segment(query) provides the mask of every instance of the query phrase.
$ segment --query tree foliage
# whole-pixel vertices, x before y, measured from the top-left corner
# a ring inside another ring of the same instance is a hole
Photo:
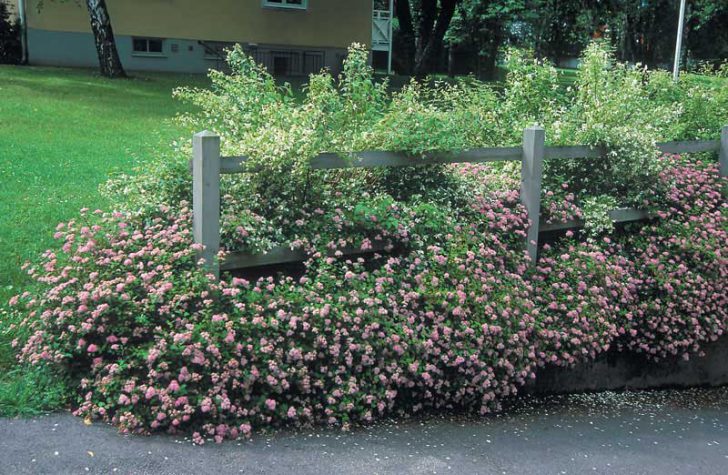
[[[460,68],[483,77],[493,77],[496,61],[507,46],[519,46],[533,49],[538,57],[557,61],[564,58],[577,57],[593,38],[607,38],[614,47],[616,57],[623,61],[646,64],[652,66],[670,67],[673,59],[679,4],[679,0],[580,0],[567,2],[558,0],[457,0],[446,35],[431,34],[434,16],[447,19],[446,2],[411,0],[399,0],[397,4],[396,14],[399,19],[397,54],[402,57],[403,72],[407,72],[408,60],[417,65],[417,58],[425,58],[422,44],[440,40],[458,58],[465,58],[465,66]],[[688,2],[684,35],[684,59],[692,63],[702,61],[717,63],[728,56],[728,30],[724,26],[728,21],[728,2],[717,0],[697,0]],[[445,62],[441,46],[433,45],[427,52],[427,61],[419,63],[418,74],[442,69]]]
[[[16,64],[20,62],[22,58],[22,50],[20,36],[20,28],[18,22],[12,19],[6,2],[0,1],[0,64]]]

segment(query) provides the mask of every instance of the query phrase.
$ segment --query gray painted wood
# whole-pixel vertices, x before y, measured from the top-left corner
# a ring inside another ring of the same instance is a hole
[[[542,127],[530,127],[525,130],[523,136],[522,166],[521,177],[521,200],[528,212],[529,224],[526,241],[526,249],[533,265],[535,265],[537,259],[540,216],[540,204],[544,154],[545,132]]]
[[[401,152],[369,151],[354,153],[350,158],[337,153],[323,153],[313,158],[310,163],[310,169],[336,169],[390,167],[419,166],[437,164],[464,163],[480,163],[502,161],[519,161],[521,157],[521,147],[503,147],[501,148],[482,148],[458,152],[430,152],[420,156],[414,156]],[[247,172],[254,172],[256,168],[251,168],[247,163],[247,157],[227,157],[222,159],[221,173],[228,174]]]
[[[586,158],[597,158],[606,155],[607,151],[606,147],[593,147],[577,145],[573,146],[558,146],[546,147],[545,154],[545,159],[551,159]],[[658,143],[657,146],[660,151],[666,153],[690,153],[719,150],[720,142],[717,140],[696,140],[694,141],[678,141]]]
[[[263,254],[254,254],[238,252],[230,253],[221,264],[221,270],[227,270],[256,267],[270,265],[281,264],[305,261],[309,256],[302,250],[293,250],[284,246],[280,246],[274,248]],[[346,247],[341,250],[343,255],[348,255],[369,254],[385,250],[385,243],[373,242],[370,250],[364,251],[358,248],[352,247]]]
[[[220,137],[211,132],[204,131],[194,135],[193,140],[193,234],[195,243],[202,244],[204,247],[199,256],[205,260],[205,266],[214,276],[219,277],[219,268],[216,256],[220,247]]]
[[[616,223],[628,222],[645,220],[654,217],[651,213],[645,210],[632,208],[620,208],[609,211],[609,214],[612,220]]]
[[[271,249],[267,253],[258,254],[254,254],[238,252],[234,252],[225,257],[221,265],[221,270],[228,270],[245,268],[306,261],[307,257],[305,252],[300,250],[292,250],[286,247],[282,246]]]
[[[236,157],[225,157],[221,159],[220,174],[233,174],[237,173],[246,172],[250,173],[256,171],[256,169],[247,164],[248,157],[242,156]]]
[[[660,150],[665,153],[673,153],[677,154],[684,153],[692,153],[718,150],[720,146],[720,141],[716,140],[697,140],[693,141],[678,141],[659,143],[657,145]]]
[[[308,257],[303,250],[292,250],[284,246],[279,246],[263,254],[254,254],[238,252],[230,253],[221,264],[221,270],[229,270],[306,261]],[[644,210],[623,208],[611,211],[610,215],[616,223],[645,220],[651,218],[650,214]],[[542,223],[538,226],[540,233],[558,230],[576,229],[584,226],[583,221],[575,220],[566,222],[550,224]],[[359,249],[349,247],[342,250],[343,255],[351,255],[366,254],[383,251],[386,247],[380,243],[374,243],[371,250],[363,252]]]
[[[337,154],[328,153],[322,154],[312,159],[310,165],[312,169],[364,168],[416,166],[436,164],[463,163],[479,163],[501,161],[519,161],[521,152],[520,147],[505,147],[503,148],[482,148],[456,152],[429,152],[419,156],[413,156],[398,152],[384,152],[372,151],[357,153],[352,157],[342,157]]]
[[[647,211],[633,208],[619,208],[608,212],[613,222],[618,223],[648,220],[655,217]],[[540,232],[546,232],[562,230],[575,229],[580,228],[584,226],[584,220],[571,220],[566,222],[554,223],[540,223]]]
[[[541,222],[539,227],[541,232],[547,232],[565,230],[581,228],[584,224],[583,220],[570,220],[570,221],[551,223]]]
[[[721,133],[720,145],[719,158],[719,170],[720,176],[724,177],[728,177],[728,124],[722,128]]]
[[[457,152],[429,152],[421,156],[414,156],[400,152],[369,151],[356,153],[350,158],[336,153],[323,153],[313,158],[310,163],[311,169],[336,169],[414,166],[455,163],[481,163],[503,161],[521,161],[522,147],[494,147],[492,148],[481,148]],[[576,145],[572,146],[550,146],[544,148],[544,159],[563,159],[596,158],[606,155],[606,148]],[[657,144],[658,148],[664,153],[690,153],[719,150],[720,140],[699,140],[697,141],[686,141],[666,142]],[[248,163],[248,157],[242,156],[222,157],[220,169],[220,174],[251,173],[257,171],[257,167],[251,167]]]
[[[558,159],[591,158],[596,158],[604,156],[606,153],[606,149],[602,147],[593,147],[578,145],[574,146],[553,146],[545,148],[544,157],[546,159]]]

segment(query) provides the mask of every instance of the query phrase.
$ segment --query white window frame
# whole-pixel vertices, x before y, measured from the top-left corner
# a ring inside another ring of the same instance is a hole
[[[134,36],[132,39],[132,56],[151,57],[166,57],[165,50],[165,39],[161,38],[151,37],[138,37]],[[149,51],[149,41],[159,41],[161,45],[161,52],[153,52]],[[134,49],[134,41],[145,41],[147,46],[147,51],[139,51]]]
[[[302,0],[300,4],[290,3],[288,4],[289,0],[280,0],[280,2],[273,2],[269,0],[262,0],[262,6],[266,8],[288,9],[301,10],[306,10],[308,7],[308,0]]]

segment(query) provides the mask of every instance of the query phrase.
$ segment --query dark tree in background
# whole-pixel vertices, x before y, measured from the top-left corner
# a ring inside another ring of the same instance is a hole
[[[449,49],[463,52],[468,61],[467,70],[475,73],[478,77],[495,80],[497,60],[501,49],[507,45],[514,45],[534,47],[536,36],[533,31],[534,25],[543,14],[537,7],[538,1],[526,0],[463,0],[457,11],[446,39]],[[448,72],[452,73],[453,65],[449,64]]]
[[[126,75],[121,63],[116,46],[112,27],[105,0],[85,0],[89,14],[91,26],[93,32],[99,61],[100,71],[102,75],[112,78],[125,77]]]
[[[398,62],[398,69],[404,74],[410,74],[420,77],[432,70],[434,61],[438,58],[442,51],[444,38],[450,26],[456,7],[463,0],[395,0],[395,15],[398,21],[398,27],[394,41],[395,54]]]
[[[531,48],[537,57],[555,61],[577,57],[592,38],[601,37],[612,43],[617,57],[621,60],[656,67],[671,67],[677,30],[679,0],[395,0],[394,63],[396,72],[420,77],[428,73],[444,71],[462,73],[472,72],[483,78],[492,79],[496,76],[498,59],[507,45]],[[728,57],[728,0],[689,0],[683,42],[683,63],[701,61],[720,62]]]
[[[687,50],[696,58],[703,59],[715,64],[721,61],[728,60],[728,2],[725,2],[722,8],[717,8],[714,10],[704,9],[700,10],[692,9],[693,14],[691,20],[692,27],[686,41],[687,45]]]
[[[4,2],[0,1],[0,64],[18,64],[22,59],[22,50],[20,34],[20,28],[19,23],[11,18],[8,7]]]
[[[461,0],[421,0],[422,10],[419,23],[419,32],[416,43],[417,47],[414,62],[413,74],[419,77],[424,75],[431,69],[433,61],[438,57],[442,49],[444,37],[449,28],[456,6]]]
[[[515,34],[526,30],[522,24],[532,22],[540,15],[535,7],[541,2],[525,0],[395,0],[395,16],[397,20],[394,41],[395,65],[398,72],[421,77],[428,73],[441,70],[444,57],[443,52],[446,47],[452,63],[454,50],[469,56],[468,70],[481,76],[490,78],[494,76],[496,60],[500,48]]]
[[[544,54],[553,59],[568,56],[576,56],[596,32],[601,33],[613,43],[617,57],[624,61],[647,64],[652,67],[671,67],[673,59],[680,0],[581,0],[573,2],[565,2],[558,0],[539,0],[541,16],[540,20],[545,22],[539,43]],[[687,3],[685,27],[683,33],[683,59],[719,61],[728,57],[728,32],[726,27],[728,16],[728,0],[692,0]]]
[[[415,47],[416,37],[413,26],[412,11],[409,0],[394,0],[394,15],[398,27],[394,29],[393,42],[393,59],[396,63],[395,68],[400,74],[411,74],[414,63]]]

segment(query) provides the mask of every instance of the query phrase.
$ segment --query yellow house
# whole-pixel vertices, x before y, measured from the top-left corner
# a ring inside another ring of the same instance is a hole
[[[381,26],[374,25],[374,20],[381,17],[381,8],[375,10],[373,0],[106,0],[121,60],[125,69],[188,72],[204,72],[213,67],[219,67],[224,57],[224,49],[237,42],[275,75],[305,75],[325,67],[338,71],[348,45],[354,42],[372,45],[375,32],[377,49],[381,51]],[[14,0],[25,25],[26,51],[29,64],[93,67],[99,63],[84,1],[38,0]]]

